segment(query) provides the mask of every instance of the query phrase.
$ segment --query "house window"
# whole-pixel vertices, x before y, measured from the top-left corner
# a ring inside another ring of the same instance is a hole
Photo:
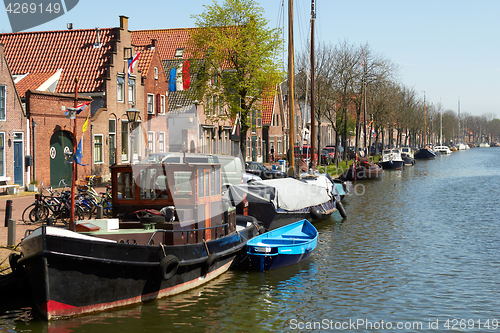
[[[119,76],[121,75],[117,76],[117,99],[119,102],[123,102],[124,100],[124,85],[125,81],[124,76]]]
[[[258,156],[261,156],[261,152],[262,142],[260,138],[258,140],[257,148],[257,152]]]
[[[166,97],[165,95],[161,95],[160,100],[161,103],[160,114],[165,114],[166,110]]]
[[[5,158],[5,154],[4,143],[5,133],[0,133],[0,176],[5,176],[5,162],[4,164]]]
[[[103,135],[101,134],[98,134],[94,135],[94,163],[103,163]]]
[[[148,151],[149,153],[153,153],[154,151],[154,136],[155,132],[153,131],[148,131],[147,138],[148,136]]]
[[[154,67],[154,79],[157,80],[158,80],[158,68],[156,67]]]
[[[174,57],[177,58],[182,58],[183,56],[184,48],[178,48],[175,53]]]
[[[112,165],[116,163],[116,120],[114,119],[109,119],[109,153],[110,165]]]
[[[159,132],[158,136],[159,146],[159,152],[165,152],[165,132]]]
[[[148,94],[147,97],[147,108],[148,114],[154,114],[154,95],[152,94]]]
[[[131,103],[135,103],[135,94],[136,86],[135,79],[129,78],[128,81],[128,102]]]
[[[251,117],[251,132],[252,134],[256,134],[257,124],[257,114],[255,110],[252,110]]]
[[[129,125],[128,121],[124,120],[122,120],[121,125],[121,130],[122,128],[121,135],[122,146],[121,153],[121,160],[124,161],[128,161],[129,159],[129,144],[128,140],[129,136]]]
[[[278,154],[282,154],[282,143],[281,139],[278,139],[277,144],[277,152]]]
[[[6,86],[0,86],[0,120],[5,120],[6,114]]]

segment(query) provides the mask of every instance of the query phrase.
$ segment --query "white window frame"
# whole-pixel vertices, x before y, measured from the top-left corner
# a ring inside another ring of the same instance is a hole
[[[161,103],[160,114],[164,115],[166,111],[166,97],[165,95],[161,95],[160,98]]]
[[[120,102],[124,102],[125,100],[125,75],[123,74],[117,74],[117,101]],[[121,84],[118,79],[122,79],[123,81]],[[121,87],[121,92],[119,88],[119,87]]]
[[[159,132],[158,137],[158,143],[159,141],[158,148],[159,152],[161,153],[165,152],[165,143],[166,133],[164,132]]]
[[[154,67],[154,79],[157,80],[158,80],[159,74],[158,67]]]
[[[128,89],[127,87],[128,102],[134,104],[136,100],[135,96],[136,94],[136,82],[135,78],[131,77],[129,78],[128,79]],[[131,86],[130,82],[133,81],[133,83]]]
[[[93,142],[94,156],[94,164],[103,164],[104,162],[104,138],[103,134],[94,134]],[[101,161],[97,161],[96,158],[97,154],[96,153],[96,138],[98,137],[102,138],[101,139],[100,149]]]
[[[154,153],[155,151],[155,132],[153,131],[148,131],[147,135],[148,143],[148,153]]]
[[[147,97],[147,113],[150,114],[155,114],[155,95],[153,94],[149,94],[148,92]],[[150,99],[151,97],[152,104],[151,104],[150,103]],[[151,110],[150,108],[150,104],[151,106]]]
[[[6,121],[7,103],[7,86],[5,85],[0,85],[0,91],[4,90],[3,91],[3,98],[1,94],[0,95],[0,121]],[[1,117],[2,113],[1,113],[3,108],[3,117]],[[2,105],[3,102],[3,107]]]

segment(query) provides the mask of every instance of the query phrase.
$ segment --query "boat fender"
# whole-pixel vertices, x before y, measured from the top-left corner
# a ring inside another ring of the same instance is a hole
[[[311,207],[310,212],[311,218],[314,220],[320,220],[321,218],[321,214],[320,210],[316,207],[312,208]]]
[[[21,276],[23,273],[23,266],[18,263],[18,261],[21,257],[22,256],[16,253],[11,253],[9,256],[9,261],[10,267],[13,273],[17,276]]]
[[[173,255],[169,254],[161,260],[160,265],[162,277],[165,281],[173,277],[176,273],[179,265],[179,261],[177,257]]]
[[[217,255],[213,253],[209,255],[207,259],[204,263],[204,267],[205,273],[209,273],[213,268],[217,260]]]
[[[347,216],[346,212],[342,204],[339,200],[336,200],[336,205],[337,209],[339,212],[342,218],[346,218]]]

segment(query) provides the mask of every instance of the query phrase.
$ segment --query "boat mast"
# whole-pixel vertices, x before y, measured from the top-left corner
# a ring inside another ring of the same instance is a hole
[[[311,132],[310,130],[311,138],[311,163],[310,168],[314,169],[316,165],[315,144],[316,137],[315,136],[315,103],[314,105],[315,98],[314,94],[315,82],[315,73],[314,40],[314,30],[315,16],[316,18],[315,11],[315,1],[311,0],[311,48],[310,52],[311,72]]]
[[[460,120],[460,96],[458,99],[458,142],[461,143],[461,137]]]
[[[424,92],[424,143],[423,141],[424,148],[426,145],[426,105],[425,94],[425,90]]]
[[[289,30],[288,39],[288,91],[289,117],[288,121],[289,129],[289,159],[290,157],[288,173],[289,177],[294,177],[295,166],[294,149],[294,108],[294,69],[293,46],[293,0],[289,0],[288,3],[288,32]]]

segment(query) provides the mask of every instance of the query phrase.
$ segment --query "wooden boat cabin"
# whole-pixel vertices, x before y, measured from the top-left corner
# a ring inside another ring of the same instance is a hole
[[[149,229],[166,230],[158,234],[164,234],[165,239],[158,238],[153,240],[155,244],[159,243],[176,245],[197,243],[217,239],[236,231],[236,209],[223,202],[221,198],[221,164],[209,163],[156,163],[154,164],[124,165],[115,165],[111,167],[112,175],[112,188],[113,216],[120,218],[120,229],[144,228]],[[163,214],[157,215],[160,210]]]

